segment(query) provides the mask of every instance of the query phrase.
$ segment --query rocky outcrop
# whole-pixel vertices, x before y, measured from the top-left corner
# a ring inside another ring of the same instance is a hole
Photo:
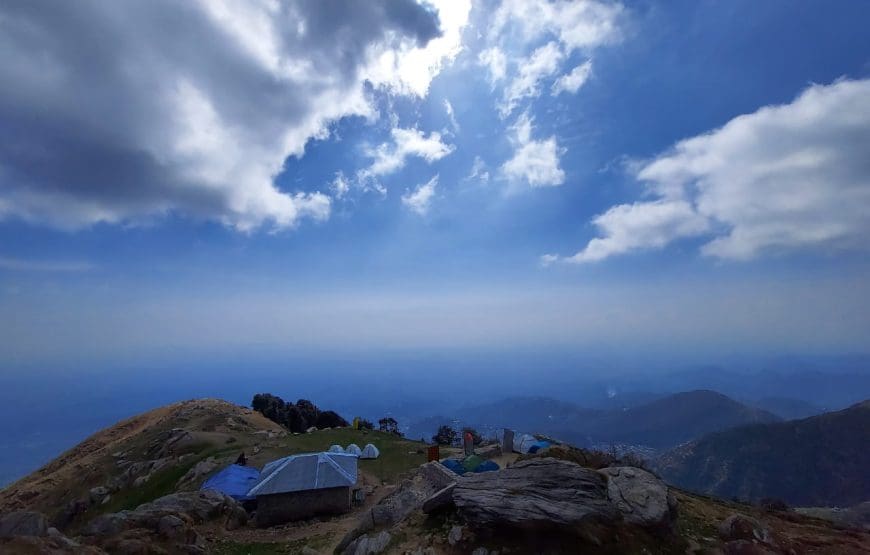
[[[453,492],[454,502],[467,521],[478,526],[514,526],[524,528],[572,527],[591,520],[618,520],[621,514],[607,496],[607,480],[603,475],[572,463],[550,458],[525,460],[501,471],[476,474],[459,480]]]
[[[624,521],[636,525],[653,528],[658,527],[666,528],[671,526],[676,518],[677,503],[675,498],[670,494],[666,485],[658,478],[649,472],[635,467],[612,467],[599,470],[607,479],[607,497],[621,513]]]
[[[360,536],[352,542],[342,551],[343,555],[376,555],[384,552],[392,539],[391,535],[387,531],[383,531],[378,534],[364,535]]]
[[[46,536],[49,528],[48,522],[45,516],[39,512],[27,511],[17,511],[0,516],[0,538],[9,538],[19,536]]]
[[[420,466],[409,478],[400,483],[395,490],[386,496],[368,512],[364,514],[355,528],[346,534],[339,544],[338,549],[344,550],[355,540],[362,535],[378,527],[390,527],[403,520],[412,512],[422,507],[425,501],[438,492],[456,482],[456,475],[451,472],[438,462],[431,462]]]
[[[149,544],[169,544],[177,551],[194,552],[202,551],[201,539],[193,527],[196,524],[225,519],[225,528],[235,528],[247,521],[247,514],[232,498],[213,490],[193,492],[183,492],[172,494],[142,505],[131,511],[125,511],[98,516],[87,524],[82,533],[94,542],[111,552],[134,552],[144,545],[148,554]]]

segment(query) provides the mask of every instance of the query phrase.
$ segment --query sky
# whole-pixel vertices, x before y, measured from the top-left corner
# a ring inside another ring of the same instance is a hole
[[[202,354],[446,350],[683,354],[701,359],[723,353],[867,353],[870,324],[870,4],[862,1],[527,1],[190,1],[41,3],[11,0],[0,4],[0,359],[5,372],[64,364]]]

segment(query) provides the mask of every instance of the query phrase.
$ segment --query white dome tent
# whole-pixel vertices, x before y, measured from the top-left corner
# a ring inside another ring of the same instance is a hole
[[[345,452],[343,448],[339,445],[335,444],[331,446],[330,447],[328,451],[328,452],[333,453],[343,453]]]
[[[369,442],[364,448],[361,453],[360,458],[363,459],[377,459],[380,454],[378,448]]]
[[[348,445],[344,452],[348,454],[354,455],[358,457],[361,455],[361,450],[359,446],[355,444],[351,443],[353,444]]]

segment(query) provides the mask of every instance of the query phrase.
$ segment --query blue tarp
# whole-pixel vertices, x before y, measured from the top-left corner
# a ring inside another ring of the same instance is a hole
[[[445,467],[457,474],[461,475],[467,472],[472,472],[476,473],[499,470],[500,468],[498,464],[489,460],[484,460],[477,465],[469,470],[462,460],[454,459],[447,459],[441,462]]]
[[[201,490],[213,489],[222,492],[239,501],[249,500],[254,498],[248,496],[248,491],[257,483],[260,474],[258,470],[250,467],[233,464],[222,470],[210,478],[202,485]]]
[[[535,453],[550,446],[550,442],[542,440],[534,442],[528,449],[528,453]]]

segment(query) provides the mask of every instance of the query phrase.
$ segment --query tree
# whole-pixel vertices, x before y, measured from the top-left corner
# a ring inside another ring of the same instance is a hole
[[[359,429],[363,429],[372,430],[374,429],[374,426],[372,422],[368,420],[360,418],[359,421]]]
[[[379,430],[383,432],[391,433],[395,435],[401,435],[398,428],[398,422],[394,418],[390,417],[384,417],[378,421],[379,425]]]
[[[320,429],[325,428],[348,427],[348,422],[335,412],[330,410],[319,412],[317,419],[316,426]]]
[[[433,442],[439,445],[452,445],[456,441],[457,435],[456,431],[446,424],[439,427],[439,428],[437,433],[432,437]]]

